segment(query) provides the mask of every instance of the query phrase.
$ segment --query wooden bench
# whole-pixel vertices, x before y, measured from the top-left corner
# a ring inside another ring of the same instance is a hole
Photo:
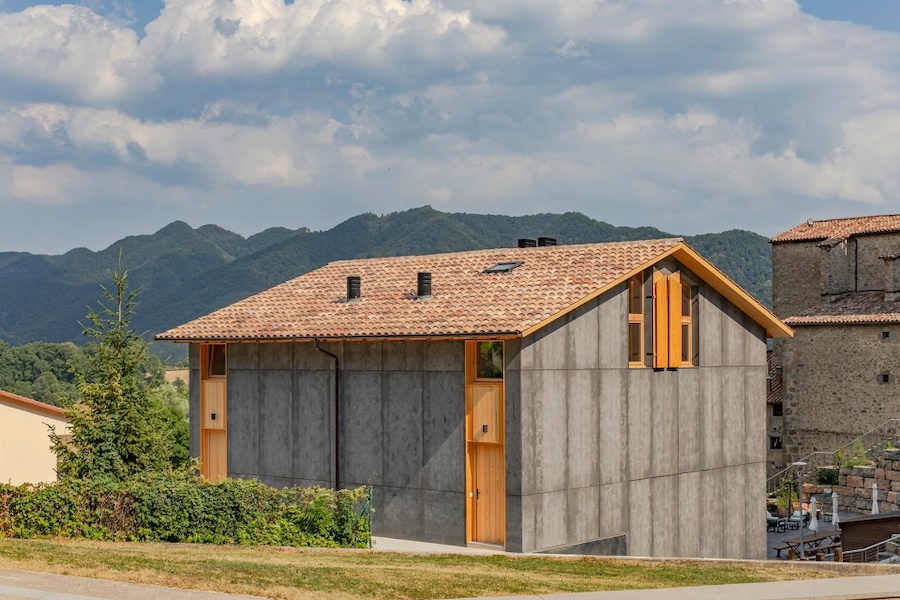
[[[772,547],[776,552],[776,556],[780,559],[781,558],[780,553],[781,551],[786,550],[790,550],[791,546],[787,544],[783,543],[779,544]]]

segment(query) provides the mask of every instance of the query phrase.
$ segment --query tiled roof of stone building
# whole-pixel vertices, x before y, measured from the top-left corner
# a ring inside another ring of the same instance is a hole
[[[900,322],[900,301],[885,301],[883,291],[867,291],[854,293],[837,301],[820,305],[806,310],[795,316],[789,317],[783,321],[791,327],[808,325],[847,324],[871,324]]]
[[[900,215],[878,215],[871,216],[810,221],[797,226],[770,239],[771,243],[810,241],[820,240],[826,243],[835,243],[853,236],[884,233],[900,232]]]
[[[186,341],[215,341],[320,339],[351,339],[514,336],[525,335],[563,315],[667,256],[674,256],[767,329],[769,336],[789,336],[791,330],[678,238],[657,240],[528,248],[507,248],[440,254],[337,261],[157,336],[157,340]],[[432,297],[416,299],[417,272],[432,273]],[[347,276],[360,276],[360,300],[347,301]],[[508,272],[485,273],[493,264],[522,262]]]

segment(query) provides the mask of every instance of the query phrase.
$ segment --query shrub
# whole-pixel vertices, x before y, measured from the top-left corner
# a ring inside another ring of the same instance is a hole
[[[0,484],[0,535],[25,538],[54,536],[109,540],[309,546],[365,547],[370,543],[370,492],[366,487],[335,492],[329,489],[292,487],[279,490],[265,485],[256,480],[225,479],[212,484],[183,468],[175,471],[143,473],[120,482],[111,478],[86,480],[69,478],[54,484],[13,486]]]
[[[816,476],[815,480],[818,485],[838,485],[839,469],[835,468],[819,468],[816,472]]]

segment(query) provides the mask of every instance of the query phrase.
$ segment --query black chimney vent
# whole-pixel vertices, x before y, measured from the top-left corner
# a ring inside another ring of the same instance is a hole
[[[432,296],[432,285],[431,287],[432,277],[430,272],[417,272],[417,298],[427,298]]]
[[[531,239],[524,238],[520,238],[518,241],[518,248],[524,248],[535,247],[537,244],[535,240]]]
[[[361,288],[361,278],[358,276],[347,276],[347,300],[350,301],[357,300],[360,298]]]
[[[539,237],[537,241],[537,246],[556,246],[557,242],[556,238],[544,237]]]

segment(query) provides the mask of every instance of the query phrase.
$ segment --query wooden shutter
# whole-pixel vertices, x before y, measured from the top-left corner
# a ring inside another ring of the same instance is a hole
[[[676,368],[680,366],[682,361],[682,337],[681,333],[682,311],[682,285],[679,273],[675,273],[667,277],[668,291],[668,368]]]
[[[669,363],[669,346],[668,342],[669,332],[668,319],[669,307],[668,284],[666,276],[657,271],[653,276],[653,368],[666,368]]]

